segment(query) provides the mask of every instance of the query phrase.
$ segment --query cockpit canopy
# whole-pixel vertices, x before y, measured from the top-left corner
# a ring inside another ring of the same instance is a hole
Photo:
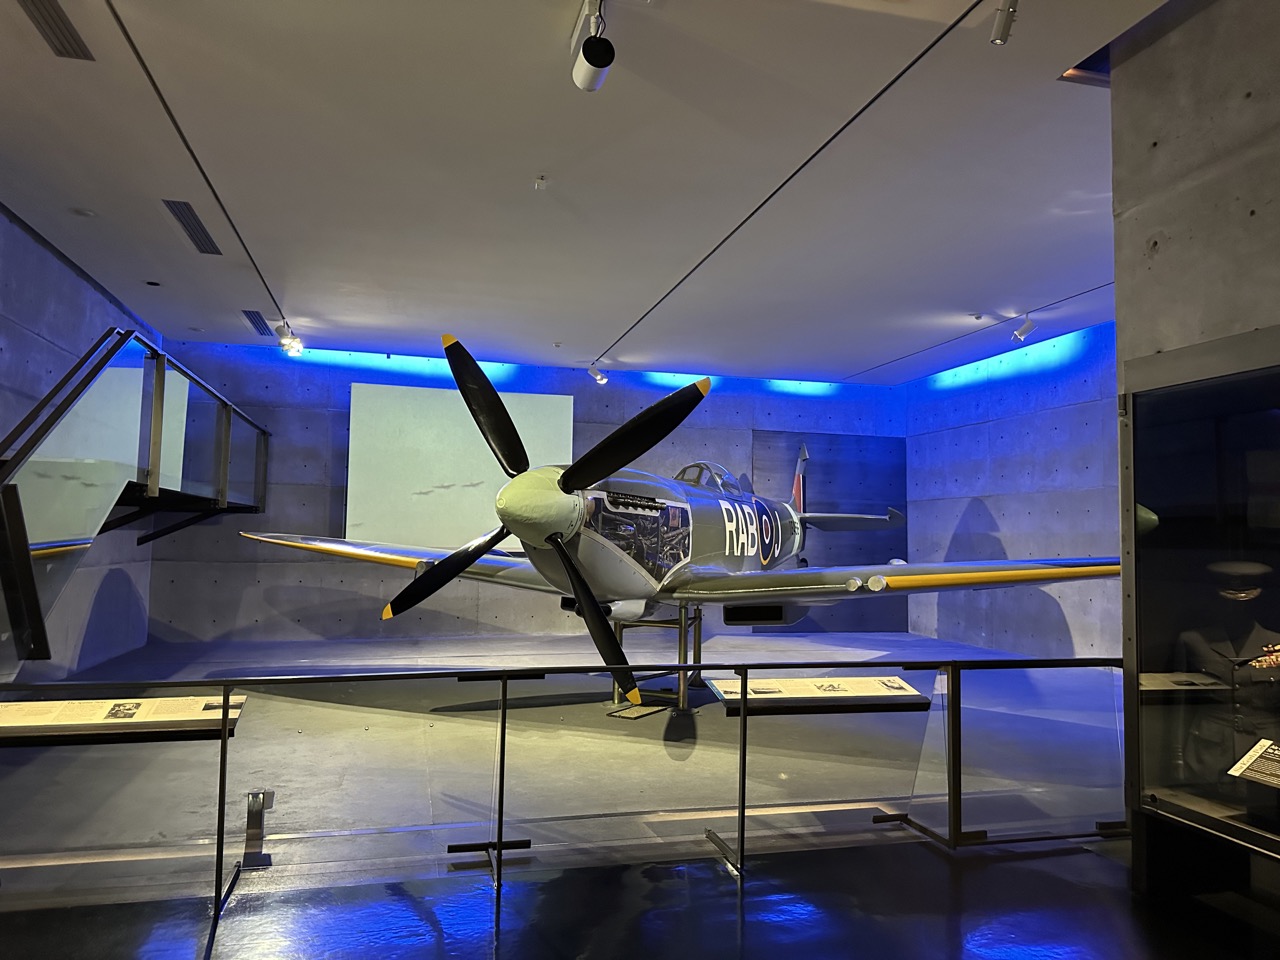
[[[699,461],[683,467],[676,475],[674,479],[714,491],[736,496],[751,492],[750,484],[745,475],[740,479],[736,477],[725,466],[709,461]]]

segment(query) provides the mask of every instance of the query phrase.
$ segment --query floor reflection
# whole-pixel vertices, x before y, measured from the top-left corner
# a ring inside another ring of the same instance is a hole
[[[320,887],[265,871],[245,876],[223,915],[213,956],[220,958],[477,958],[609,960],[690,956],[713,958],[869,958],[873,960],[1178,960],[1211,957],[1258,960],[1280,956],[1280,941],[1194,904],[1160,912],[1130,900],[1125,866],[1084,846],[1062,844],[1034,849],[986,848],[951,854],[924,842],[754,857],[742,888],[717,861],[628,865],[553,871],[511,871],[499,901],[484,873]],[[191,958],[202,953],[209,903],[189,900],[2,913],[6,957]]]

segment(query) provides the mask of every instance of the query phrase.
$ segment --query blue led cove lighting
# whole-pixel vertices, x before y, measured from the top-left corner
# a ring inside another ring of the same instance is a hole
[[[773,392],[805,396],[824,396],[831,395],[837,392],[841,385],[837,383],[815,381],[781,380],[764,380],[764,388]]]
[[[411,356],[379,353],[314,349],[307,349],[303,354],[293,359],[302,362],[415,376],[428,380],[438,380],[450,385],[454,383],[452,373],[445,358]],[[519,365],[514,364],[479,361],[479,365],[493,383],[503,383],[513,380],[521,369]]]
[[[927,387],[936,390],[950,390],[995,381],[1034,375],[1067,366],[1083,358],[1086,354],[1092,337],[1096,335],[1097,328],[1086,328],[1053,339],[1020,347],[993,357],[941,372],[926,379]]]
[[[695,382],[702,378],[701,374],[658,372],[645,372],[640,375],[646,381],[653,384],[671,389],[676,389]],[[712,387],[719,383],[720,377],[710,377]]]

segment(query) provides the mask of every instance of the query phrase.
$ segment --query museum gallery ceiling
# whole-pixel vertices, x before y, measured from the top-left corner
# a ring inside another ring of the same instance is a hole
[[[10,94],[0,104],[0,199],[166,337],[266,344],[243,314],[256,310],[273,326],[283,314],[309,346],[438,355],[441,333],[457,334],[485,359],[562,366],[586,366],[878,383],[899,382],[1008,349],[1012,321],[1031,311],[1046,336],[1113,319],[1108,91],[1057,78],[1159,5],[1155,0],[1040,1],[1020,12],[1008,45],[989,43],[997,3],[962,0],[606,0],[607,34],[618,54],[602,89],[586,94],[570,81],[578,0],[499,0],[483,5],[390,0],[319,4],[304,0],[61,0],[92,60],[56,57],[20,4],[0,6],[0,62]],[[198,253],[163,200],[190,203],[217,252]]]

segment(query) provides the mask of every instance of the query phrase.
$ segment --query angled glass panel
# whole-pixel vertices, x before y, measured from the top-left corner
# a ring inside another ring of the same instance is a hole
[[[454,679],[406,680],[372,678],[353,682],[282,683],[239,688],[248,697],[230,754],[226,813],[229,841],[228,867],[242,856],[253,794],[271,792],[273,806],[263,814],[262,854],[270,858],[271,870],[246,873],[238,883],[238,896],[389,881],[404,882],[469,870],[487,872],[484,849],[451,855],[452,844],[486,844],[494,835],[497,682],[460,683]]]
[[[548,674],[544,680],[511,680],[508,716],[504,841],[528,841],[530,849],[509,851],[504,858],[504,877],[523,871],[591,864],[716,857],[719,853],[705,835],[708,828],[727,837],[736,823],[738,752],[736,723],[705,689],[693,688],[687,713],[673,710],[676,687],[674,675],[642,680],[644,706],[614,701],[612,678],[606,673]],[[627,633],[626,644],[633,660],[668,645],[669,633],[651,645],[644,637],[660,632],[646,629]],[[581,639],[585,663],[594,653],[586,636]]]
[[[876,818],[904,811],[912,792],[931,706],[935,671],[873,666],[769,668],[749,671],[747,682],[748,728],[745,850],[746,854],[918,838],[892,822],[877,822]],[[725,696],[725,711],[737,715],[740,684],[736,679],[716,684]]]
[[[1124,823],[1123,772],[1120,722],[1121,676],[1118,667],[966,670],[963,675],[962,748],[963,830],[984,831],[991,840],[1050,835],[1088,834]]]
[[[228,502],[233,504],[254,505],[256,501],[258,468],[259,431],[246,420],[233,412],[231,418]]]
[[[178,480],[177,491],[209,499],[217,498],[220,462],[219,437],[219,413],[222,405],[218,398],[199,384],[187,378],[171,365],[166,372],[164,447],[161,457],[163,486]]]
[[[115,906],[203,898],[193,922],[168,931],[175,944],[203,942],[215,876],[216,822],[222,694],[218,688],[169,688],[162,691],[117,686],[15,694],[0,705],[0,795],[0,856],[6,911],[96,903],[107,917]],[[59,955],[94,955],[101,946],[100,926],[88,923],[75,933],[84,939]]]
[[[133,340],[119,352],[14,474],[13,481],[19,488],[42,611],[47,615],[128,483],[141,480],[143,418],[149,370],[148,351]]]

